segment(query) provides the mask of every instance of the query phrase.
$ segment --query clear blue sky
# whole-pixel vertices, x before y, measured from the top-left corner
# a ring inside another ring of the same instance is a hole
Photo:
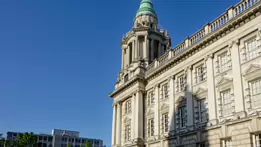
[[[108,94],[113,90],[121,64],[121,50],[120,43],[122,35],[130,30],[132,26],[134,17],[139,5],[140,0],[31,0],[1,0],[0,5],[0,108],[1,113],[0,126],[0,132],[15,131],[31,131],[37,133],[51,133],[51,129],[56,128],[75,130],[80,131],[82,136],[103,139],[106,144],[110,144],[111,139],[112,105],[112,99],[108,98]],[[160,26],[170,32],[174,46],[179,43],[185,38],[197,31],[205,24],[214,19],[232,5],[241,0],[153,0],[155,9],[159,17]]]

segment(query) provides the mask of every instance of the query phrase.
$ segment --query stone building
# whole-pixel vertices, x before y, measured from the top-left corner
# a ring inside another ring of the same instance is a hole
[[[215,20],[206,25],[199,31],[186,39],[176,47],[172,48],[171,39],[167,31],[158,29],[158,19],[151,0],[142,0],[138,11],[134,20],[134,25],[131,31],[124,36],[121,43],[122,47],[122,67],[115,85],[115,90],[109,95],[114,99],[113,112],[112,141],[113,147],[209,147],[260,147],[261,141],[261,15],[261,4],[260,0],[243,0],[237,4],[231,7]]]

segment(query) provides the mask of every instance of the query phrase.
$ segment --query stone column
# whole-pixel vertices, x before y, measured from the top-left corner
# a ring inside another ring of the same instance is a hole
[[[190,66],[188,67],[187,68],[185,73],[187,76],[186,92],[186,96],[187,100],[186,102],[187,116],[187,120],[188,120],[187,124],[188,126],[192,126],[193,124],[194,117],[193,116],[193,104],[192,89],[192,67]]]
[[[174,111],[175,106],[174,91],[174,87],[175,83],[174,80],[174,76],[171,76],[169,79],[169,131],[173,131],[175,128],[174,122],[175,120],[175,109]]]
[[[141,91],[137,91],[136,94],[136,100],[135,107],[136,105],[135,112],[135,137],[136,139],[141,138],[143,138],[143,93]]]
[[[130,59],[128,58],[130,58],[130,54],[129,53],[130,49],[129,44],[126,50],[126,52],[125,56],[126,54],[125,59],[126,63],[125,61],[126,65],[128,65],[129,68],[130,62],[129,64]]]
[[[151,47],[150,56],[152,63],[154,60],[154,40],[152,38],[151,43]]]
[[[154,119],[154,135],[156,136],[160,135],[160,127],[159,112],[159,85],[156,85],[155,90],[155,111],[154,116],[155,114]]]
[[[217,123],[217,110],[216,101],[215,92],[214,75],[213,58],[214,57],[212,53],[211,55],[208,55],[205,60],[206,60],[207,76],[207,81],[208,95],[208,99],[209,120],[209,124],[212,125],[216,125]]]
[[[161,47],[161,43],[159,41],[158,48],[158,56],[159,58],[162,54]]]
[[[145,47],[143,49],[143,54],[145,61],[148,61],[148,51],[149,43],[148,45],[149,42],[146,34],[144,37],[144,42],[145,46],[144,44]]]
[[[135,130],[136,132],[135,125],[135,117],[136,113],[135,115],[136,111],[135,113],[136,104],[135,101],[136,97],[134,93],[132,94],[131,103],[131,140],[135,139]]]
[[[136,40],[135,43],[136,41],[135,50],[136,55],[135,55],[137,60],[139,60],[139,53],[140,55],[139,48],[139,38],[138,40],[139,36],[136,36]]]
[[[116,131],[115,132],[116,128],[116,112],[117,114],[116,110],[117,112],[116,106],[117,105],[113,104],[113,115],[112,128],[112,143],[111,141],[112,145],[113,146],[114,146],[116,142],[115,141],[115,137],[116,133],[115,135]]]
[[[124,48],[122,48],[122,60],[121,69],[124,69]]]
[[[132,41],[132,61],[134,61],[136,57],[135,56],[135,41]]]
[[[117,121],[116,126],[117,124],[116,129],[117,133],[116,134],[116,144],[119,145],[121,144],[121,103],[118,103],[117,106]]]
[[[233,80],[234,96],[235,108],[236,116],[240,116],[240,118],[242,118],[246,117],[245,109],[244,105],[243,90],[241,75],[241,69],[239,55],[239,40],[235,40],[237,41],[232,41],[232,42],[229,47],[230,47],[231,51],[232,66],[233,76]]]

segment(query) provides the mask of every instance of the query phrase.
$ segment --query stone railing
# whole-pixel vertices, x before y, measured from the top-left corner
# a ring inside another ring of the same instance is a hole
[[[165,64],[167,60],[168,62],[168,57],[170,52],[168,50],[167,52],[162,55],[162,56],[158,58],[158,65],[160,66],[164,64],[164,62]]]
[[[193,35],[190,37],[189,36],[190,45],[192,45],[196,43],[202,39],[205,35],[205,28],[201,29],[201,30],[197,32]]]
[[[221,28],[232,19],[240,16],[240,14],[250,9],[254,6],[260,3],[261,0],[242,0],[242,1],[234,6],[229,8],[226,12],[213,21],[204,26],[204,27],[194,34],[186,39],[180,44],[164,54],[155,61],[150,64],[147,68],[147,73],[146,71],[147,76],[150,73],[159,66],[161,66],[168,62],[171,59],[176,57],[176,56],[181,54],[189,48],[195,44],[199,42],[205,37],[213,33],[220,28]]]
[[[215,31],[219,28],[220,28],[230,20],[229,13],[227,12],[223,14],[218,18],[212,22],[210,24],[210,29],[211,31],[209,32],[214,32]]]
[[[234,6],[234,11],[233,11],[235,16],[236,16],[242,13],[259,2],[261,0],[242,0],[241,2]]]
[[[155,68],[155,61],[154,61],[148,65],[146,73],[147,72],[148,73],[152,72]]]
[[[185,50],[185,42],[182,43],[173,49],[174,55],[177,55],[181,53]]]

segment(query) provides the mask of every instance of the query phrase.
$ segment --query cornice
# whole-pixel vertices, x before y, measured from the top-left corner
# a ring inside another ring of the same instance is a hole
[[[137,75],[131,79],[125,84],[121,86],[115,90],[111,93],[110,92],[109,97],[113,98],[114,97],[123,92],[127,89],[135,84],[139,81],[143,81],[145,79],[141,76]]]
[[[221,27],[219,28],[215,31],[206,35],[204,38],[191,46],[188,47],[183,53],[178,55],[167,61],[167,63],[162,66],[157,67],[154,71],[148,74],[146,74],[145,79],[149,81],[155,78],[166,71],[180,63],[201,50],[212,44],[226,35],[235,30],[239,27],[244,25],[245,24],[246,24],[251,20],[255,18],[260,15],[261,9],[261,2],[260,2],[250,9],[235,17]],[[238,43],[236,39],[234,43]]]

